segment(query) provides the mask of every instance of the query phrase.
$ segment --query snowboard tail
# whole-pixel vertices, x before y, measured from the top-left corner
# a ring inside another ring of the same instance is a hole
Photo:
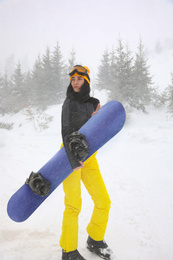
[[[43,202],[69,175],[73,171],[70,164],[67,156],[64,147],[62,147],[39,171],[51,184],[50,190],[48,195],[44,197],[39,196],[34,194],[30,188],[29,185],[25,184],[17,191],[13,194],[8,203],[7,207],[7,211],[10,218],[14,221],[18,222],[22,222],[29,218],[32,214]],[[111,101],[106,104],[92,117],[83,125],[79,131],[81,134],[85,135],[89,148],[89,153],[85,160],[86,160],[94,153],[99,149],[113,137],[121,130],[125,122],[126,116],[124,108],[120,102],[116,101]]]

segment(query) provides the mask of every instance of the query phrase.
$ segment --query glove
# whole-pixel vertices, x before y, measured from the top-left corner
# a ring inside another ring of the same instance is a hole
[[[49,181],[44,178],[41,174],[41,173],[38,172],[38,173],[31,172],[30,176],[29,177],[26,181],[25,184],[28,184],[31,189],[33,192],[33,193],[42,197],[47,196],[49,194],[50,188],[51,185]]]
[[[85,136],[80,133],[77,131],[73,132],[71,135],[70,134],[68,139],[69,145],[69,149],[75,156],[79,161],[80,159],[80,161],[85,159],[89,153],[89,150],[87,142]]]

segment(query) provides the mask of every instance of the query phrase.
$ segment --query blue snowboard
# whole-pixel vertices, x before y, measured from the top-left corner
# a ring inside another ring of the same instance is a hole
[[[7,206],[7,211],[10,218],[16,222],[20,222],[24,221],[30,217],[30,216],[41,204],[64,180],[72,171],[72,169],[65,151],[63,146],[39,171],[51,184],[51,188],[48,196],[42,197],[35,195],[27,184],[24,184],[10,199]],[[97,114],[90,118],[84,126],[78,131],[84,135],[85,135],[87,142],[89,146],[90,153],[85,160],[91,156],[95,152],[99,149],[114,136],[121,130],[125,122],[126,115],[122,104],[116,101],[111,101],[106,104],[99,110]]]

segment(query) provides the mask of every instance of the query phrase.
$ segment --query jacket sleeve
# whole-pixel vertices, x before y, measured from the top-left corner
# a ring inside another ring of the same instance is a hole
[[[94,112],[97,108],[98,104],[100,104],[100,101],[98,99],[91,97],[90,96],[90,101],[93,105],[94,109]]]
[[[73,117],[74,108],[73,103],[71,100],[67,99],[64,103],[62,109],[62,137],[65,149],[67,155],[72,168],[73,169],[74,169],[80,166],[79,160],[75,157],[75,156],[69,149],[69,135],[75,131]]]

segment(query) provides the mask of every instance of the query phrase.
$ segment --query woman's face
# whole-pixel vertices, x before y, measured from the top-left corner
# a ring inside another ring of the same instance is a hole
[[[74,76],[73,78],[72,76],[71,83],[72,87],[75,93],[76,92],[80,92],[81,88],[84,83],[84,78],[79,76]]]

